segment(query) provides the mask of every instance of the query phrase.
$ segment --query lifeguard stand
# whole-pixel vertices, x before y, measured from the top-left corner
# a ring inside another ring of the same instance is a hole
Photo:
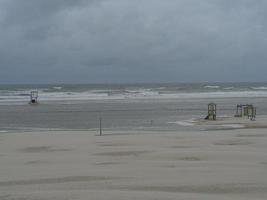
[[[255,121],[256,119],[256,113],[257,115],[256,111],[256,107],[254,107],[253,106],[252,111],[250,116],[247,117],[249,117],[251,121]]]
[[[31,91],[30,96],[30,102],[28,103],[33,104],[37,104],[38,103],[37,98],[38,100],[38,91]]]
[[[204,119],[209,120],[216,120],[217,107],[215,103],[209,103],[208,106],[208,114],[206,118]]]
[[[236,108],[236,112],[235,117],[242,117],[243,115],[243,105],[242,104],[238,104]]]
[[[247,117],[252,120],[255,120],[256,116],[256,107],[255,107],[251,104],[241,105],[243,104],[238,104],[236,110],[235,118],[236,117]]]

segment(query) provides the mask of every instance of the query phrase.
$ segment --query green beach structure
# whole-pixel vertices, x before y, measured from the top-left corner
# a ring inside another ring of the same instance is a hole
[[[236,108],[236,112],[235,117],[247,117],[252,120],[255,120],[256,116],[256,106],[255,108],[252,104],[248,104],[242,105],[244,104],[238,104]]]
[[[216,104],[212,102],[213,103],[209,103],[208,106],[208,114],[206,118],[204,119],[207,120],[216,120],[217,110],[217,105]]]

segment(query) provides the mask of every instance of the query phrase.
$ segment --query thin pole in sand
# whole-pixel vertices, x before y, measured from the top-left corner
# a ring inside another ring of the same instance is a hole
[[[102,117],[100,117],[99,120],[99,131],[101,137],[102,135]]]

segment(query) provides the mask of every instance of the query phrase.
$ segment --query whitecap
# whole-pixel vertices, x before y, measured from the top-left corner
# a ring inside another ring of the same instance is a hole
[[[252,89],[257,90],[267,90],[267,87],[263,86],[259,87],[251,87]]]
[[[208,86],[204,86],[204,88],[211,89],[219,89],[220,87],[221,86],[213,85],[206,85]]]
[[[227,87],[222,89],[226,90],[231,90],[235,88],[233,87]]]
[[[59,86],[53,86],[55,87],[51,87],[56,90],[61,90],[63,88]]]

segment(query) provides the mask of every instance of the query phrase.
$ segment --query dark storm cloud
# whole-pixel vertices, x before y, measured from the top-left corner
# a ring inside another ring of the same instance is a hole
[[[237,0],[233,1],[217,0],[127,0],[1,0],[0,4],[0,83],[17,82],[137,82],[222,81],[265,81],[267,59],[265,55],[267,48],[266,12],[267,4],[265,0]]]

